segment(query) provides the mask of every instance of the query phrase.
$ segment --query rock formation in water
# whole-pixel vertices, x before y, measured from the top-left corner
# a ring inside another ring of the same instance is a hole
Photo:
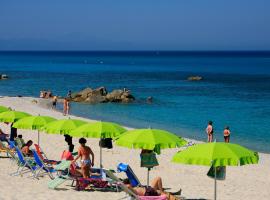
[[[191,76],[187,78],[187,80],[192,81],[198,81],[203,80],[203,77],[199,76]]]
[[[131,92],[125,89],[123,90],[119,89],[111,91],[113,92],[108,93],[105,87],[101,87],[94,89],[88,87],[80,91],[81,92],[74,93],[71,95],[71,99],[69,100],[76,102],[95,103],[103,103],[112,102],[129,103],[134,101],[135,100],[134,96],[129,93]]]

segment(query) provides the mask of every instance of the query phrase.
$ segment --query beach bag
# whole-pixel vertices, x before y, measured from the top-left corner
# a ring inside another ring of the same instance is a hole
[[[62,160],[74,160],[74,158],[72,154],[72,153],[67,150],[65,150],[62,152],[61,159]]]
[[[143,153],[140,155],[141,159],[141,167],[151,168],[155,166],[158,166],[159,164],[157,160],[156,156],[157,155],[153,152],[149,153]]]
[[[221,167],[216,167],[216,179],[219,180],[225,180],[226,174],[226,167],[224,166],[219,166]],[[213,166],[212,165],[207,174],[207,176],[211,178],[215,178],[215,170]]]
[[[99,143],[100,147],[110,149],[114,148],[113,147],[112,142],[112,138],[101,138]]]

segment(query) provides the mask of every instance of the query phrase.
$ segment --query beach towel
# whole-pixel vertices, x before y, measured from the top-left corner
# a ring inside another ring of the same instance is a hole
[[[226,167],[224,166],[219,166],[221,167],[216,167],[216,179],[219,180],[225,180],[226,174]],[[215,178],[215,170],[213,166],[212,165],[207,174],[207,176],[211,178]]]

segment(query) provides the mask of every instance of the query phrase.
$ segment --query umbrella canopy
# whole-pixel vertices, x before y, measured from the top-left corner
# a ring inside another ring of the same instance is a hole
[[[161,149],[172,148],[180,147],[188,143],[185,140],[180,137],[179,137],[174,134],[164,130],[154,129],[134,129],[136,130],[131,130],[126,132],[117,138],[116,139],[116,143],[117,145],[129,148],[142,149],[153,150],[159,154]]]
[[[113,138],[127,131],[121,126],[115,123],[109,122],[96,122],[94,123],[89,123],[81,126],[74,130],[69,133],[70,136],[78,137],[95,138]]]
[[[56,121],[56,119],[48,116],[28,116],[30,117],[26,117],[19,120],[15,123],[13,125],[14,128],[23,129],[40,130],[44,127],[43,126],[53,121]]]
[[[237,144],[218,142],[214,142],[212,143],[197,144],[175,154],[172,159],[172,162],[195,165],[202,165],[218,167],[219,166],[235,166],[249,164],[257,164],[259,159],[258,154],[248,149]]]
[[[115,123],[109,122],[96,122],[94,123],[89,123],[81,126],[74,130],[69,133],[70,136],[78,137],[97,138],[113,138],[117,136],[118,136],[126,131],[123,127]],[[102,170],[102,149],[100,145],[100,167]]]
[[[8,111],[10,111],[10,109],[6,107],[2,106],[0,106],[0,113]]]
[[[175,154],[172,159],[172,162],[180,163],[184,164],[199,165],[213,166],[215,171],[214,199],[216,200],[217,183],[216,182],[216,167],[225,166],[234,166],[250,164],[257,164],[259,159],[258,154],[243,147],[239,145],[235,144],[219,142],[215,142],[213,143],[209,143],[199,144],[189,147],[186,149]]]
[[[53,122],[51,121],[56,121],[56,119],[48,116],[30,116],[21,119],[14,123],[13,126],[15,128],[21,129],[25,129],[38,130],[38,146],[40,141],[39,132],[43,127],[44,126],[48,123]]]
[[[43,130],[47,133],[52,134],[68,134],[73,130],[77,128],[82,125],[86,124],[87,122],[81,120],[71,119],[61,119],[63,120],[59,120],[51,122],[45,125],[42,129]]]
[[[16,111],[8,111],[0,113],[0,121],[3,122],[15,122],[22,118],[30,116],[30,114],[24,112]]]
[[[153,150],[159,154],[161,149],[169,148],[173,148],[180,147],[188,143],[183,139],[179,137],[174,134],[167,131],[156,129],[134,129],[136,130],[132,130],[128,131],[116,138],[116,144],[123,147],[139,149]],[[147,187],[149,184],[149,174],[150,168],[148,168],[147,173]]]

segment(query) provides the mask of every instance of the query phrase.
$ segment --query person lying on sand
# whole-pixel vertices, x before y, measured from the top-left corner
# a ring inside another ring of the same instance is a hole
[[[165,192],[162,184],[162,180],[161,177],[156,177],[156,178],[152,180],[151,186],[142,186],[132,187],[132,185],[130,183],[129,179],[124,179],[123,182],[132,192],[139,196],[159,196],[163,194],[166,194],[168,200],[175,200],[180,199],[174,196],[175,195],[181,195],[181,189],[178,191],[174,193],[171,193]]]
[[[79,141],[80,145],[81,145],[78,150],[78,156],[72,161],[73,165],[80,157],[81,159],[81,172],[83,176],[83,178],[89,178],[90,176],[90,170],[91,166],[94,166],[94,154],[90,147],[89,147],[85,145],[87,141],[86,140],[85,138],[80,138]],[[92,160],[90,157],[91,154]]]

